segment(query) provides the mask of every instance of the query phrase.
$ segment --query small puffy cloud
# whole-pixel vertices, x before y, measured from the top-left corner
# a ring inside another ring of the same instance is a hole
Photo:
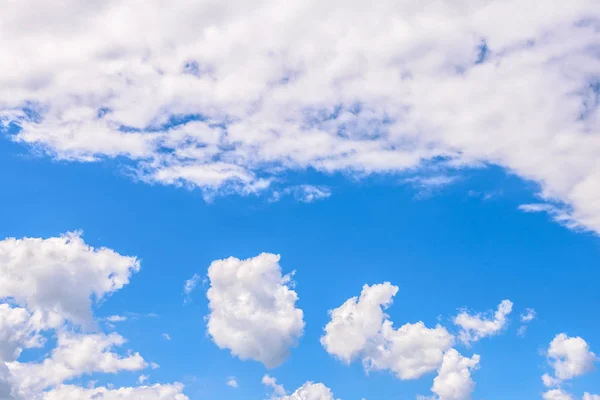
[[[286,395],[286,392],[283,386],[276,383],[276,379],[266,374],[262,379],[263,384],[272,389],[273,393],[270,399],[273,400],[336,400],[331,390],[323,384],[321,383],[306,382],[291,395]]]
[[[550,390],[544,393],[543,394],[542,396],[544,400],[574,400],[573,396],[570,395],[570,394],[559,389],[553,389],[555,390]]]
[[[335,400],[332,391],[327,387],[321,383],[306,382],[292,394],[288,396],[275,397],[274,399],[279,400]]]
[[[295,306],[298,296],[291,286],[291,274],[283,275],[279,263],[280,255],[263,253],[253,258],[242,260],[232,257],[227,259],[214,261],[210,266],[208,272],[210,287],[207,293],[210,311],[207,317],[208,333],[218,347],[229,349],[233,355],[243,360],[251,359],[262,362],[268,369],[278,366],[288,357],[291,347],[296,345],[304,330],[303,311]]]
[[[162,336],[165,340],[170,341],[172,339],[170,335],[167,333],[163,333]]]
[[[284,386],[277,383],[276,378],[272,377],[267,374],[265,374],[262,379],[262,384],[272,389],[274,395],[277,396],[284,396],[286,392]]]
[[[92,399],[113,400],[190,400],[187,396],[182,393],[183,385],[177,383],[172,384],[158,384],[150,386],[131,387],[127,387],[116,389],[112,389],[104,387],[90,388],[86,388],[70,385],[62,385],[43,394],[41,400],[88,400]]]
[[[437,377],[435,378],[431,390],[437,395],[437,399],[442,400],[469,400],[474,389],[475,385],[471,377],[471,371],[478,366],[480,359],[479,355],[474,355],[470,358],[464,357],[454,349],[450,349],[444,355],[441,367],[439,368]]]
[[[600,395],[596,395],[585,392],[583,396],[583,400],[600,400]]]
[[[44,239],[40,238],[25,238],[21,239],[9,238],[0,241],[0,298],[12,298],[15,303],[39,316],[42,324],[47,327],[56,327],[66,320],[89,327],[94,324],[91,309],[91,296],[99,300],[127,284],[132,273],[139,270],[139,261],[134,257],[123,256],[108,248],[94,248],[85,244],[79,232],[72,232],[61,236]]]
[[[488,318],[480,313],[472,315],[465,311],[463,311],[454,318],[454,323],[461,328],[459,335],[460,340],[464,343],[467,344],[480,340],[482,338],[498,334],[504,327],[507,321],[506,318],[512,311],[513,303],[509,300],[502,300],[492,318]]]
[[[413,324],[408,323],[397,329],[393,329],[393,323],[389,320],[383,310],[391,305],[393,296],[399,291],[397,287],[386,282],[378,285],[364,285],[360,297],[352,297],[339,307],[330,311],[331,320],[324,328],[325,333],[320,342],[327,352],[347,363],[360,357],[366,370],[391,370],[400,379],[415,379],[434,370],[441,364],[444,352],[453,345],[453,337],[440,324],[433,328],[427,328],[421,321]]]
[[[236,381],[235,377],[231,377],[226,381],[227,386],[234,388],[238,388],[239,385],[238,384],[237,379]]]
[[[145,375],[143,374],[139,376],[137,381],[138,381],[139,384],[144,384],[144,382],[145,382],[149,379],[148,375]]]
[[[589,372],[594,368],[594,364],[598,359],[595,354],[591,351],[586,341],[580,337],[568,337],[565,333],[560,333],[551,342],[547,353],[548,363],[554,370],[554,378],[545,373],[543,378],[544,384],[549,387],[554,386],[563,381],[571,379]]]

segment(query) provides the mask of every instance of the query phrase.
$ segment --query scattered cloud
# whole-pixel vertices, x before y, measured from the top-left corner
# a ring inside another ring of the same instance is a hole
[[[288,187],[280,191],[274,191],[271,200],[273,201],[277,201],[281,199],[281,197],[291,195],[298,201],[305,203],[312,203],[319,200],[327,198],[331,196],[331,191],[328,187],[324,186],[303,185],[294,186]]]
[[[267,374],[265,374],[262,379],[262,384],[272,389],[274,395],[277,396],[284,396],[286,392],[283,385],[277,384],[277,383],[276,379],[272,377]]]
[[[499,305],[496,312],[493,314],[493,318],[489,318],[479,313],[472,315],[465,311],[463,311],[454,318],[454,324],[460,327],[459,339],[466,345],[486,337],[495,335],[502,331],[507,322],[506,317],[512,312],[513,303],[509,300],[503,300]]]
[[[434,175],[432,176],[418,176],[405,179],[404,182],[411,184],[417,191],[417,198],[426,198],[432,195],[436,191],[440,190],[442,188],[450,185],[456,182],[459,178],[458,176],[442,175]]]
[[[139,376],[137,381],[138,381],[139,384],[144,384],[144,382],[145,382],[149,379],[148,375],[145,375],[143,374]]]
[[[502,195],[504,190],[500,189],[496,189],[498,190],[486,191],[480,191],[470,190],[467,192],[468,196],[472,197],[479,198],[485,201],[495,198]]]
[[[105,320],[111,323],[127,321],[127,317],[119,315],[111,315],[113,316],[106,317]]]
[[[171,337],[168,333],[164,333],[161,335],[165,340],[170,341],[171,341],[172,338]]]
[[[524,336],[525,333],[527,329],[529,323],[535,319],[536,315],[535,309],[531,308],[527,308],[524,313],[523,312],[520,316],[520,320],[522,324],[519,328],[517,332],[519,336]]]
[[[417,378],[436,369],[442,363],[443,353],[453,345],[453,337],[440,324],[433,328],[427,328],[422,322],[408,323],[395,330],[383,310],[391,305],[398,288],[386,282],[378,285],[364,285],[359,298],[355,297],[349,299],[339,307],[330,311],[331,320],[324,328],[325,333],[321,338],[321,343],[328,353],[347,363],[360,357],[366,370],[390,370],[400,379],[404,380]]]
[[[187,302],[191,300],[190,296],[191,294],[197,286],[201,279],[200,275],[196,274],[195,273],[192,277],[185,281],[184,288],[184,295],[185,297],[184,302]]]
[[[227,386],[234,388],[238,388],[238,383],[234,376],[227,379]]]
[[[243,260],[232,257],[212,262],[208,270],[210,285],[207,294],[210,312],[207,317],[208,333],[218,347],[224,349],[229,349],[233,355],[243,360],[251,359],[261,362],[268,368],[273,368],[283,363],[290,353],[290,348],[296,345],[304,330],[303,311],[295,306],[298,297],[295,291],[291,289],[292,274],[283,275],[279,264],[280,256],[275,254],[263,253],[255,257]]]

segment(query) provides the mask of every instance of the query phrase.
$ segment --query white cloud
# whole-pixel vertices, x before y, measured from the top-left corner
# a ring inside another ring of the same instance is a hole
[[[186,280],[184,287],[185,302],[189,301],[190,299],[190,295],[192,292],[196,287],[200,281],[200,277],[201,278],[198,274],[194,274],[190,279]]]
[[[0,282],[0,398],[15,400],[40,400],[97,398],[133,400],[138,398],[164,400],[185,400],[181,385],[156,385],[150,388],[145,387],[113,389],[85,389],[71,385],[63,386],[64,382],[85,375],[95,373],[117,373],[121,371],[136,371],[149,367],[157,368],[156,363],[148,363],[137,353],[129,351],[123,355],[115,350],[125,344],[125,339],[116,333],[86,332],[86,327],[98,327],[97,321],[93,319],[91,307],[91,296],[99,300],[127,284],[131,273],[139,269],[139,264],[135,257],[124,257],[110,249],[103,248],[95,249],[85,244],[79,234],[69,234],[64,236],[45,239],[6,239],[0,242],[0,272],[4,278]],[[56,344],[49,354],[39,361],[23,362],[19,360],[23,348],[45,347],[48,334],[56,337]],[[107,319],[115,322],[126,318],[116,315]]]
[[[431,390],[437,395],[437,399],[442,400],[469,400],[474,389],[475,385],[471,377],[471,371],[478,366],[480,359],[479,355],[474,355],[470,358],[464,357],[454,349],[450,349],[444,355],[441,367],[439,368],[437,377],[435,378]]]
[[[9,238],[0,241],[0,274],[3,278],[0,282],[0,298],[11,298],[17,304],[28,309],[41,319],[41,325],[48,327],[58,327],[66,320],[89,327],[94,324],[91,309],[91,296],[99,300],[127,284],[132,273],[139,270],[139,261],[134,257],[123,256],[110,249],[104,248],[96,249],[84,243],[80,233],[76,232],[46,239],[36,238],[25,238],[21,239]]]
[[[122,322],[127,320],[127,317],[119,315],[111,315],[113,316],[106,317],[105,320],[112,323],[118,322]]]
[[[517,332],[519,336],[523,336],[525,333],[527,329],[529,323],[534,319],[535,319],[536,315],[535,309],[531,308],[527,308],[524,313],[523,312],[520,316],[520,320],[522,324],[519,328]]]
[[[292,394],[288,396],[275,397],[274,399],[281,400],[335,400],[332,391],[327,387],[321,383],[306,382]]]
[[[531,308],[527,308],[524,313],[520,315],[521,322],[525,323],[530,322],[535,318],[536,314],[535,310]]]
[[[280,192],[274,191],[271,201],[277,201],[283,196],[287,195],[291,195],[298,201],[306,203],[312,203],[319,200],[327,198],[331,196],[331,190],[327,187],[323,186],[306,185],[301,185],[289,187],[286,188]]]
[[[583,396],[583,400],[600,400],[600,395],[596,395],[585,392]]]
[[[22,349],[27,348],[41,347],[44,342],[43,337],[39,335],[39,325],[36,320],[33,320],[31,315],[25,308],[12,307],[7,304],[0,304],[0,364],[4,361],[14,361],[19,357]]]
[[[504,327],[506,323],[506,317],[512,312],[513,303],[508,300],[503,300],[499,305],[492,319],[485,316],[480,313],[471,316],[467,311],[460,312],[454,319],[454,323],[461,328],[459,335],[460,340],[466,344],[480,340],[482,338],[498,334]]]
[[[598,359],[595,354],[591,351],[586,341],[580,337],[568,337],[565,333],[560,333],[552,341],[547,352],[548,362],[554,370],[554,377],[545,374],[542,378],[546,387],[554,386],[563,381],[571,379],[589,372],[594,368],[594,364]]]
[[[264,375],[262,382],[265,386],[269,387],[274,391],[271,397],[271,400],[335,400],[332,391],[322,383],[314,383],[309,381],[305,383],[293,393],[290,395],[286,395],[286,392],[283,386],[276,383],[276,379],[268,375]]]
[[[28,397],[49,387],[58,385],[63,382],[83,374],[100,373],[115,373],[123,370],[130,371],[145,369],[148,365],[140,355],[136,353],[126,356],[122,356],[111,351],[114,347],[123,345],[125,341],[120,335],[113,333],[108,335],[102,334],[77,335],[59,332],[56,348],[52,351],[51,356],[38,363],[21,363],[17,361],[7,363],[10,372],[24,397]]]
[[[519,206],[519,210],[530,213],[535,213],[544,212],[551,216],[553,220],[560,224],[565,226],[570,229],[575,230],[586,230],[586,226],[582,223],[573,215],[573,211],[568,208],[570,207],[563,205],[556,205],[544,203],[537,203],[535,204],[524,204]]]
[[[327,352],[348,363],[360,357],[366,370],[391,370],[400,379],[415,379],[434,370],[441,364],[444,351],[452,346],[453,338],[440,324],[432,329],[427,327],[421,322],[405,324],[396,330],[383,310],[391,305],[393,296],[397,293],[398,287],[386,283],[369,286],[364,284],[360,297],[349,298],[344,304],[330,312],[331,320],[324,329],[326,334],[320,340]]]
[[[169,341],[172,340],[171,336],[167,333],[163,333],[162,336],[165,340]]]
[[[57,388],[44,393],[41,400],[62,400],[66,399],[73,400],[88,400],[92,399],[113,400],[137,400],[141,399],[148,400],[190,400],[182,393],[183,385],[176,383],[174,384],[158,384],[151,386],[129,387],[115,389],[111,389],[104,387],[91,388],[91,389],[70,385],[62,385]]]
[[[280,255],[263,253],[255,257],[243,260],[232,257],[227,259],[214,261],[207,270],[211,285],[207,293],[209,303],[210,313],[207,318],[208,333],[219,348],[229,348],[232,354],[243,360],[251,359],[262,362],[268,369],[278,366],[288,357],[291,347],[296,345],[303,333],[304,323],[302,310],[295,306],[298,297],[295,291],[290,288],[292,274],[282,275],[279,263]]]
[[[139,384],[144,384],[144,382],[145,382],[149,379],[148,375],[145,375],[143,374],[139,376],[137,381],[138,381]]]
[[[277,383],[276,378],[272,377],[267,374],[265,374],[262,379],[262,384],[272,389],[274,395],[279,396],[284,396],[286,392],[284,386]]]
[[[239,385],[238,384],[237,379],[236,381],[235,377],[230,377],[227,381],[227,386],[234,388],[238,388]]]
[[[596,92],[600,62],[592,50],[599,39],[593,20],[597,5],[594,0],[574,0],[569,2],[477,0],[462,2],[359,1],[263,0],[250,6],[241,0],[223,2],[174,0],[166,8],[160,0],[145,1],[141,8],[136,0],[108,1],[101,4],[68,0],[57,10],[41,0],[15,2],[0,17],[1,51],[5,56],[0,71],[0,117],[5,124],[15,122],[23,128],[14,139],[42,149],[57,158],[84,161],[120,156],[129,158],[138,177],[147,181],[198,186],[208,189],[252,193],[268,187],[270,181],[286,171],[313,168],[322,172],[346,171],[353,175],[407,171],[442,158],[443,166],[464,167],[496,164],[540,185],[539,195],[546,204],[568,205],[563,217],[589,229],[600,231],[600,167],[597,162],[600,137],[590,134],[600,127],[600,114]],[[171,116],[196,115],[195,120],[169,130],[164,126]],[[31,16],[30,9],[40,10],[44,18]],[[26,106],[40,114],[22,112]]]
[[[550,390],[546,392],[542,396],[544,400],[574,400],[572,396],[562,390],[558,389],[553,389],[555,390]]]

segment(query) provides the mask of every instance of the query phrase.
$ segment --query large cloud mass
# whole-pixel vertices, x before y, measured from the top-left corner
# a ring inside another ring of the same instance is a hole
[[[4,55],[0,69],[0,116],[5,124],[14,123],[21,127],[12,138],[42,149],[56,158],[85,161],[124,155],[135,173],[142,180],[248,193],[266,189],[279,170],[313,168],[322,171],[399,172],[437,159],[453,167],[496,164],[539,184],[543,204],[525,205],[526,211],[545,211],[570,227],[583,227],[600,232],[600,165],[597,160],[600,149],[598,98],[600,62],[597,54],[599,11],[596,0],[577,0],[561,2],[507,0],[425,1],[276,1],[158,0],[64,1],[57,5],[40,0],[12,2],[0,15],[0,52]]]
[[[230,349],[232,354],[243,360],[250,359],[259,361],[269,368],[277,366],[286,359],[292,346],[296,345],[304,330],[303,311],[295,306],[298,297],[295,291],[290,288],[291,275],[282,275],[278,255],[263,253],[246,261],[231,257],[227,259],[214,261],[209,267],[208,274],[211,285],[207,293],[209,301],[208,332],[216,344],[221,348]]]

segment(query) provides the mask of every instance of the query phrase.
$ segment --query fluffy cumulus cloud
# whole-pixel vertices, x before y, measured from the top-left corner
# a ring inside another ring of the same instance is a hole
[[[327,387],[321,383],[306,382],[292,394],[288,396],[275,397],[275,399],[280,400],[335,400],[332,391]]]
[[[17,304],[30,310],[39,319],[41,327],[58,327],[66,320],[89,327],[94,324],[91,310],[92,298],[98,300],[128,284],[131,274],[139,270],[139,262],[135,257],[123,256],[110,249],[104,248],[93,248],[84,242],[79,232],[72,232],[59,237],[45,238],[26,238],[20,239],[10,238],[0,241],[0,298],[10,298]]]
[[[543,394],[542,396],[544,400],[574,400],[573,396],[568,393],[563,391],[563,390],[558,389],[554,389],[548,391],[544,393]]]
[[[285,170],[351,171],[362,174],[411,170],[435,159],[452,168],[496,164],[540,185],[541,209],[567,225],[600,231],[600,165],[596,162],[600,147],[600,136],[591,134],[600,128],[598,101],[600,61],[596,53],[599,15],[596,0],[576,0],[549,4],[544,0],[393,1],[261,0],[257,2],[203,0],[145,1],[142,6],[135,0],[84,1],[68,0],[53,8],[44,0],[27,0],[13,3],[0,15],[0,51],[4,56],[0,73],[0,117],[5,125],[19,125],[12,138],[61,159],[91,161],[120,156],[127,158],[135,176],[146,181],[201,187],[208,191],[258,192],[270,186]]]
[[[207,270],[210,286],[207,295],[209,302],[210,313],[207,318],[208,332],[218,347],[229,349],[232,354],[243,360],[250,359],[259,361],[269,368],[280,365],[289,355],[291,347],[296,345],[304,330],[303,311],[295,306],[298,296],[291,286],[291,274],[283,275],[279,264],[280,256],[272,254],[263,253],[246,261],[231,257],[227,259],[214,261]]]
[[[469,400],[475,387],[475,384],[471,377],[471,371],[478,366],[480,359],[479,355],[474,355],[470,358],[464,357],[454,349],[450,349],[444,355],[441,367],[439,368],[437,377],[435,378],[431,390],[437,395],[436,399],[441,400]]]
[[[600,395],[596,395],[592,394],[586,392],[585,394],[584,392],[583,400],[600,400]]]
[[[131,274],[139,269],[137,258],[124,256],[105,248],[96,249],[85,244],[80,234],[71,233],[62,236],[45,239],[36,238],[6,239],[0,242],[0,271],[3,277],[0,283],[0,398],[12,400],[79,399],[101,398],[131,400],[135,399],[180,400],[186,399],[179,384],[116,389],[96,388],[84,388],[62,384],[72,379],[94,373],[113,373],[141,370],[157,364],[146,362],[140,354],[129,351],[125,354],[116,350],[125,344],[125,339],[116,333],[88,332],[87,328],[98,326],[91,309],[92,299],[100,299],[128,284]],[[23,362],[19,360],[22,349],[45,346],[48,333],[56,337],[56,343],[49,355],[39,361]],[[115,322],[123,317],[114,316],[108,318]]]
[[[336,400],[331,390],[323,384],[321,383],[306,382],[291,395],[286,395],[286,392],[283,386],[276,383],[276,379],[265,374],[261,382],[266,386],[271,388],[273,393],[272,392],[271,400]]]
[[[408,323],[396,329],[383,310],[390,306],[398,288],[387,282],[380,284],[363,287],[360,297],[352,297],[339,307],[330,311],[331,320],[325,327],[321,342],[327,352],[347,363],[360,358],[367,370],[390,370],[400,379],[415,379],[436,369],[442,363],[443,353],[453,345],[453,337],[440,324],[433,328],[427,328],[422,322]]]
[[[454,323],[461,328],[459,335],[460,340],[466,344],[479,340],[482,338],[498,334],[503,329],[507,322],[506,317],[512,312],[513,303],[508,300],[503,300],[499,305],[495,313],[489,318],[479,313],[472,315],[465,311],[458,314],[454,319]]]
[[[4,303],[0,305],[0,360],[9,361],[16,360],[20,355],[23,348],[28,348],[41,347],[44,341],[43,337],[39,335],[39,325],[38,321],[34,320],[31,315],[26,309],[17,307],[12,307],[8,304]]]
[[[548,363],[554,369],[554,377],[546,373],[542,378],[544,384],[549,387],[557,385],[564,381],[580,376],[590,371],[594,368],[594,364],[598,359],[595,354],[591,351],[586,341],[580,337],[570,337],[563,333],[556,336],[551,342],[547,352]]]

